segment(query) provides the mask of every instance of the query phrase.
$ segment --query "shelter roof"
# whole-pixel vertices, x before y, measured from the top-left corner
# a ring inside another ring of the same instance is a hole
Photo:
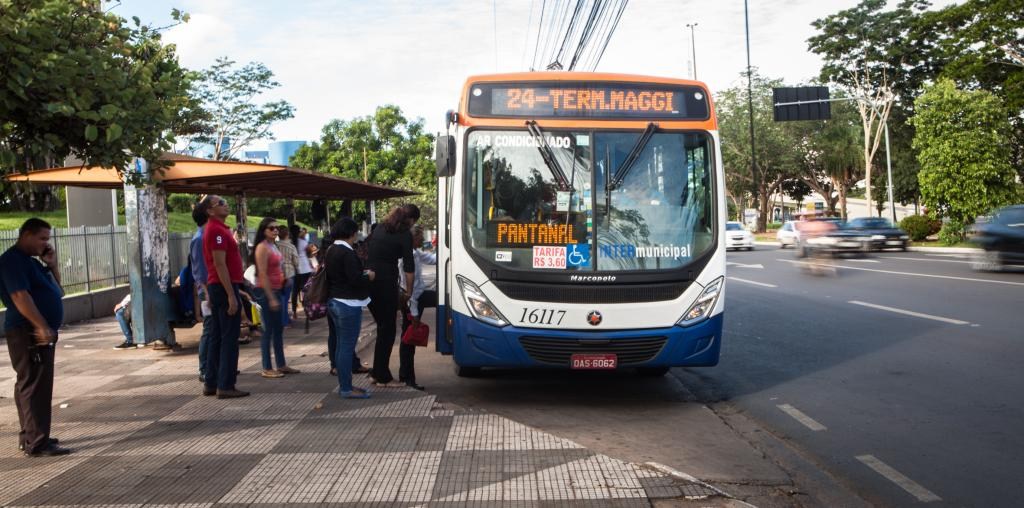
[[[161,159],[173,163],[167,169],[154,175],[155,180],[160,181],[168,192],[197,194],[210,193],[230,195],[243,191],[247,196],[262,197],[308,199],[340,199],[375,200],[412,195],[416,192],[343,178],[337,176],[284,166],[234,161],[219,161],[166,152]],[[81,165],[47,169],[23,174],[8,175],[5,179],[9,181],[25,181],[37,184],[113,189],[122,188],[124,184],[118,172],[111,168],[89,167]]]

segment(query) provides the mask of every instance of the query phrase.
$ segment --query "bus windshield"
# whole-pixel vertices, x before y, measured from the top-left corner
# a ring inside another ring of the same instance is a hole
[[[512,269],[590,271],[653,270],[683,267],[713,245],[712,140],[706,133],[684,132],[654,132],[645,143],[638,143],[643,131],[545,131],[542,137],[522,130],[475,130],[469,133],[464,197],[466,245],[487,260]],[[538,144],[544,142],[555,161],[546,160]],[[628,162],[631,150],[643,148]]]

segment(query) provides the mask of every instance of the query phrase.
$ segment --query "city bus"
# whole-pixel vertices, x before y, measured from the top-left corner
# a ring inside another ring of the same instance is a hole
[[[446,113],[446,134],[438,136],[436,150],[438,181],[438,298],[436,342],[438,352],[452,356],[458,376],[474,376],[483,368],[634,369],[644,375],[661,376],[674,366],[716,366],[722,341],[725,246],[724,178],[716,119],[707,86],[697,81],[615,74],[564,72],[532,72],[474,76],[466,80],[457,110]]]

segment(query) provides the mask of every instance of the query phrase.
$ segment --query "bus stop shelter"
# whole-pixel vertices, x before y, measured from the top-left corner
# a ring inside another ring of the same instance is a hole
[[[127,183],[122,176],[133,171],[148,173],[148,163],[138,158],[131,167],[119,171],[113,168],[74,166],[54,168],[7,176],[4,180],[36,184],[124,190],[128,231],[129,277],[132,299],[132,322],[134,338],[141,343],[163,340],[169,343],[173,341],[168,324],[169,257],[168,252],[167,193],[212,194],[235,197],[238,227],[246,228],[246,197],[263,197],[314,200],[370,201],[414,195],[409,191],[286,166],[206,159],[165,152],[161,159],[168,167],[152,173],[145,185],[137,186]]]

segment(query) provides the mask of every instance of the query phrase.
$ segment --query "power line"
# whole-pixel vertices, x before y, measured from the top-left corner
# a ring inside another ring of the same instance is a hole
[[[559,47],[548,66],[548,68],[562,68],[561,60],[566,48],[570,37],[573,32],[576,25],[576,21],[582,5],[582,0],[576,0],[571,17],[568,18],[568,27],[565,31],[565,34]],[[569,4],[567,4],[566,14],[568,14],[568,8]]]
[[[597,58],[594,62],[593,67],[595,70],[599,63],[615,31],[629,0],[621,0],[621,4],[609,31],[599,52]]]
[[[496,72],[498,69],[498,48],[497,25],[496,0],[492,0],[493,14],[493,26],[494,48],[495,70]]]
[[[537,29],[537,37],[535,45],[535,49],[533,59],[529,68],[532,72],[536,66],[536,62],[544,20],[544,16],[546,5],[547,0],[543,0],[541,9],[540,20]],[[532,16],[532,3],[531,5],[531,18]]]
[[[614,17],[611,13],[612,11],[611,7],[612,3],[608,2],[603,4],[602,11],[599,15],[600,20],[591,38],[594,41],[600,41],[606,36]],[[593,71],[596,65],[594,65],[597,52],[599,48],[599,44],[588,44],[584,54],[582,57],[578,67],[584,70]]]
[[[581,32],[577,46],[567,70],[574,70],[583,52],[587,47],[598,21],[598,17],[602,11],[603,6],[605,5],[604,0],[594,0],[590,10],[590,14]]]
[[[530,32],[532,25],[532,16],[535,4],[535,0],[531,0],[530,8],[527,25],[526,35],[524,39],[524,45],[523,54],[521,60],[521,64],[525,64],[525,59],[528,52],[528,49],[530,37]]]

